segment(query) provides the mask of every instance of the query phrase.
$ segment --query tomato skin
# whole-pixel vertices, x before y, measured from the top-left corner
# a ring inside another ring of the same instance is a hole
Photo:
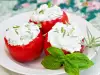
[[[29,44],[25,45],[19,45],[13,46],[9,44],[6,38],[4,38],[5,44],[8,49],[9,52],[14,59],[20,62],[26,62],[31,61],[38,58],[41,54],[43,49],[43,37],[41,33],[41,31],[36,38],[32,40]]]
[[[66,24],[67,21],[69,23],[67,14],[63,11],[63,15],[61,17],[57,18],[54,20],[46,21],[40,22],[42,27],[41,29],[43,33],[44,34],[48,32],[50,29],[51,31],[51,29],[57,22],[61,22],[65,24]],[[32,20],[29,20],[29,22],[32,22]],[[34,22],[32,23],[36,23],[38,22]]]
[[[48,42],[48,34],[46,34],[44,41],[44,51],[46,55],[50,55],[48,51],[46,50],[50,47],[51,47],[53,46],[49,43],[51,42]],[[83,53],[85,46],[82,45],[80,51],[80,53]],[[66,50],[64,50],[62,49],[65,55],[68,54],[70,54],[70,52]],[[83,39],[82,41],[84,41]]]
[[[51,44],[46,40],[48,40],[48,36],[47,33],[44,39],[44,51],[46,55],[49,55],[49,51],[48,53],[47,48],[51,47]]]
[[[63,11],[63,15],[61,19],[61,23],[62,21],[65,25],[67,21],[68,24],[69,22],[68,17],[66,13]]]

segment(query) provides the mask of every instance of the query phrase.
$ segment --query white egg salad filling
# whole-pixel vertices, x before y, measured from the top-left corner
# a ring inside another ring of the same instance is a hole
[[[56,5],[51,7],[47,7],[49,6],[45,4],[43,5],[40,6],[40,7],[33,11],[33,13],[31,17],[31,20],[34,21],[39,22],[44,21],[48,21],[53,20],[62,16],[63,14],[63,12],[60,7],[56,6]]]
[[[38,26],[33,24],[34,23],[28,23],[23,25],[19,26],[21,25],[16,25],[11,27],[7,29],[6,28],[5,38],[9,41],[7,42],[11,45],[26,45],[30,42],[37,37],[40,32],[39,27]]]
[[[67,25],[69,24],[64,24],[59,22],[57,23],[56,23],[52,29],[48,32],[48,43],[49,41],[51,45],[58,48],[68,51],[72,53],[76,51],[80,51],[81,47],[81,43],[83,38],[84,38],[82,35],[80,30],[79,27],[73,24]]]

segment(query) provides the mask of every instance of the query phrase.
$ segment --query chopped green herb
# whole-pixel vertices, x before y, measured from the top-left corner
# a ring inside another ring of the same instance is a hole
[[[29,31],[25,31],[30,34],[32,33]]]
[[[42,10],[38,13],[40,14],[44,14],[44,10]]]
[[[63,37],[64,37],[66,33],[66,29],[63,33]]]
[[[68,37],[70,35],[68,31],[67,34]]]
[[[75,29],[76,28],[72,28],[72,30],[68,33],[71,34],[72,34],[72,33]]]
[[[15,30],[16,34],[18,35],[19,34],[16,28]]]
[[[16,26],[18,25],[14,26],[13,27],[17,35],[19,34],[17,30],[20,26]]]
[[[21,26],[16,26],[18,25],[14,26],[12,27],[14,28],[19,28]]]
[[[20,38],[20,40],[23,40],[24,39],[22,35]]]
[[[65,29],[64,31],[64,27],[61,27],[61,33],[64,33]]]
[[[29,27],[28,23],[26,26],[25,24],[25,27]]]
[[[30,29],[30,28],[28,24],[24,26],[28,28],[29,31]]]
[[[63,28],[65,27],[61,27],[61,33],[63,33],[63,38],[65,36],[66,32],[67,31]]]

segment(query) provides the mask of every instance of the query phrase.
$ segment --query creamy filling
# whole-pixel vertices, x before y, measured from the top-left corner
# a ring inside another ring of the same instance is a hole
[[[39,22],[44,21],[48,21],[53,20],[62,16],[63,14],[63,12],[60,7],[56,6],[53,6],[49,8],[46,4],[42,5],[41,4],[40,8],[37,9],[33,11],[33,13],[31,17],[31,20],[34,21]]]
[[[12,45],[26,45],[30,42],[37,37],[40,32],[39,27],[37,25],[33,25],[33,23],[30,23],[26,24],[22,26],[15,26],[11,27],[6,30],[5,38],[7,39],[9,44]]]
[[[48,32],[48,42],[50,42],[52,46],[62,49],[63,49],[72,53],[76,51],[80,51],[81,47],[81,43],[83,38],[84,38],[82,35],[80,30],[78,26],[76,26],[73,24],[69,25],[63,24],[59,22],[60,23],[56,23],[52,29]]]

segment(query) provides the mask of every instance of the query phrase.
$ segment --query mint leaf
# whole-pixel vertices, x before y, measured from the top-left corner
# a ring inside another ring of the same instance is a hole
[[[48,3],[48,7],[49,9],[52,5],[51,1],[49,1]]]
[[[61,65],[60,60],[50,55],[48,56],[47,56],[43,59],[41,63],[45,68],[50,69],[59,69],[60,68],[62,64]]]
[[[64,54],[62,50],[58,48],[54,47],[51,47],[47,49],[50,54],[55,57],[65,56],[64,55]]]
[[[63,51],[61,49],[53,47],[49,47],[51,48],[48,48],[48,50],[51,55],[45,57],[41,63],[45,68],[50,69],[59,69],[63,64],[66,73],[68,73],[68,75],[79,75],[80,72],[79,71],[83,69],[86,69],[92,66],[93,64],[94,63],[90,60],[89,59],[87,56],[81,53],[77,53],[79,52],[75,53],[64,55]]]
[[[72,66],[72,64],[68,62],[65,62],[64,65],[65,72],[69,74],[67,75],[79,75],[79,69],[74,66]]]
[[[69,58],[69,60],[72,64],[76,64],[74,65],[76,66],[80,69],[86,69],[92,66],[93,64],[94,63],[90,60],[89,59],[87,56],[81,53],[71,53],[73,54],[69,54],[65,55],[65,58],[66,62]]]

